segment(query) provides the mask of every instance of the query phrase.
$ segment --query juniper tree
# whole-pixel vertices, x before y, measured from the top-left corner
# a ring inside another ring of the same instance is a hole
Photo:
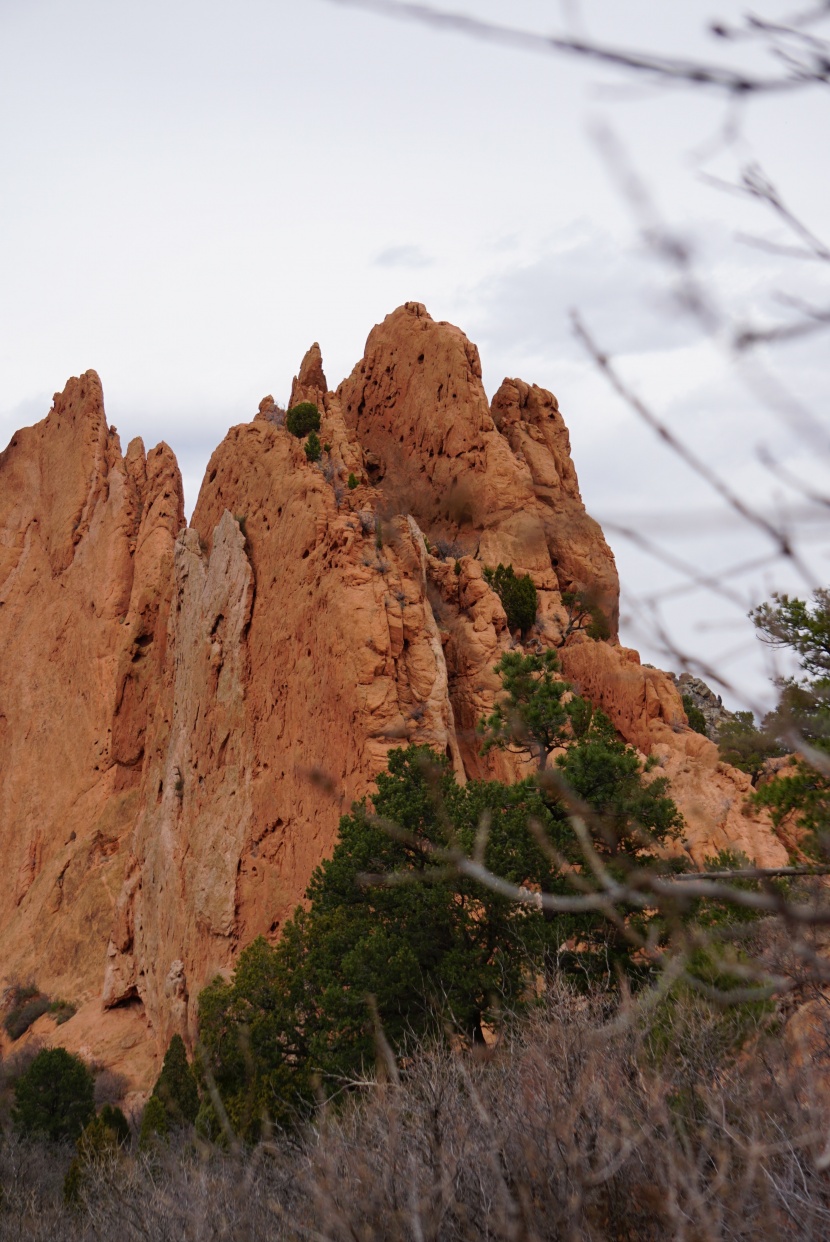
[[[479,730],[484,739],[482,749],[484,753],[495,747],[518,753],[529,751],[541,771],[545,769],[551,753],[573,735],[572,721],[584,708],[583,700],[575,703],[571,684],[554,676],[560,668],[554,651],[547,650],[544,654],[525,655],[518,652],[505,652],[494,669],[501,679],[504,696],[496,705],[491,715],[480,723]]]
[[[30,1136],[41,1135],[54,1140],[77,1138],[94,1115],[94,1086],[92,1074],[83,1060],[60,1047],[43,1049],[14,1085],[15,1101],[12,1112],[15,1127],[22,1133]]]

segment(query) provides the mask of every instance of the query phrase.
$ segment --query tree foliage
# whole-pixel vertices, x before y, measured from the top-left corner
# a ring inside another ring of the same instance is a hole
[[[321,424],[319,409],[316,404],[306,401],[298,404],[287,411],[285,423],[287,430],[297,438],[303,438],[311,432],[319,432]]]
[[[750,614],[762,640],[775,647],[793,652],[798,659],[802,675],[779,679],[780,699],[778,707],[764,719],[764,730],[791,750],[798,750],[793,770],[775,778],[755,791],[757,803],[769,807],[776,823],[793,813],[807,833],[807,844],[815,849],[825,849],[830,823],[830,656],[830,589],[814,592],[812,604],[785,594],[775,594],[772,601],[763,604]]]
[[[65,1176],[63,1189],[65,1203],[74,1204],[78,1202],[90,1169],[95,1165],[116,1158],[124,1141],[129,1141],[129,1128],[121,1110],[115,1110],[120,1116],[120,1120],[111,1125],[103,1110],[101,1114],[90,1121],[83,1130],[76,1142],[76,1153]],[[121,1121],[126,1129],[127,1138],[122,1140],[121,1129]]]
[[[199,1099],[198,1088],[195,1076],[188,1062],[184,1044],[180,1035],[175,1034],[170,1041],[159,1077],[152,1092],[162,1103],[168,1123],[172,1128],[194,1123],[199,1109]]]
[[[566,614],[566,622],[562,635],[562,645],[572,633],[585,633],[587,637],[597,641],[607,640],[611,634],[611,628],[607,617],[592,592],[585,590],[563,592],[561,598]]]
[[[767,760],[784,755],[784,749],[766,724],[760,728],[756,726],[752,711],[735,712],[734,719],[725,722],[719,728],[719,747],[721,758],[734,767],[749,774],[754,786],[763,773]]]
[[[121,1108],[107,1103],[100,1109],[99,1118],[115,1135],[119,1145],[124,1146],[129,1145],[131,1138],[130,1126]]]
[[[304,447],[304,451],[308,461],[312,463],[320,460],[322,453],[322,448],[321,443],[316,431],[312,430],[309,434]]]
[[[708,731],[704,714],[695,703],[693,697],[688,694],[682,694],[682,701],[689,725],[692,730],[704,736],[708,736]]]
[[[807,674],[813,685],[823,683],[830,679],[830,589],[819,589],[813,595],[813,605],[784,593],[773,593],[773,602],[766,602],[752,611],[750,615],[763,641],[775,647],[789,649],[798,656],[802,671]]]
[[[15,1102],[12,1111],[15,1126],[23,1135],[41,1135],[53,1140],[77,1139],[94,1115],[94,1086],[92,1074],[82,1059],[58,1047],[41,1050],[15,1084]]]
[[[572,738],[583,720],[587,723],[591,711],[584,700],[574,695],[571,684],[554,676],[560,668],[554,651],[547,650],[544,654],[525,655],[514,651],[505,652],[494,670],[501,678],[504,696],[496,705],[491,715],[480,723],[479,730],[484,739],[482,748],[485,753],[494,747],[516,751],[529,751],[542,771],[546,767],[551,752]]]
[[[291,1126],[312,1107],[315,1081],[322,1080],[329,1094],[356,1082],[376,1060],[379,1032],[397,1054],[415,1040],[451,1031],[475,1044],[505,1009],[517,1011],[535,997],[534,979],[565,969],[584,981],[599,971],[613,984],[620,970],[634,979],[648,973],[648,964],[638,960],[623,932],[596,912],[550,918],[540,906],[518,904],[447,866],[454,854],[475,854],[495,874],[529,891],[572,892],[571,867],[583,860],[571,823],[568,798],[531,780],[508,785],[493,781],[458,784],[446,759],[422,746],[391,752],[387,771],[379,776],[372,808],[362,803],[341,820],[339,840],[331,858],[316,869],[306,892],[308,907],[298,909],[273,949],[261,938],[242,953],[232,983],[218,979],[200,995],[201,1073],[215,1082],[233,1128],[250,1138],[260,1135],[265,1120]],[[598,852],[619,872],[653,862],[653,846],[671,837],[680,822],[663,780],[645,781],[638,755],[615,738],[609,722],[597,712],[560,760],[563,785],[592,810],[590,829]],[[631,912],[643,924],[653,916]]]
[[[146,1152],[151,1151],[160,1143],[167,1140],[169,1133],[169,1129],[166,1111],[160,1098],[156,1095],[151,1095],[143,1111],[139,1135],[139,1150]]]
[[[507,566],[500,563],[495,569],[485,568],[484,573],[485,579],[498,594],[506,613],[510,631],[520,630],[523,636],[529,631],[535,622],[538,608],[538,597],[536,589],[529,575],[517,576],[511,564]]]

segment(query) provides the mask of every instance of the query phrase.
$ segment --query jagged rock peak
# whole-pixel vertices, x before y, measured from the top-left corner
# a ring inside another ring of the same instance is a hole
[[[44,991],[70,996],[80,1009],[74,1031],[87,1030],[90,1007],[100,1010],[102,934],[108,936],[114,895],[120,889],[130,833],[134,825],[147,725],[157,706],[157,679],[152,675],[158,651],[164,644],[175,538],[183,523],[182,487],[176,459],[165,444],[145,454],[141,440],[134,440],[123,457],[116,429],[107,426],[100,379],[91,371],[70,380],[43,421],[17,432],[0,458],[0,664],[0,850],[6,863],[0,874],[0,951],[7,977],[33,978]],[[71,1045],[73,1033],[63,1031],[61,1041]]]
[[[306,353],[301,364],[299,372],[293,381],[290,405],[294,406],[303,400],[314,400],[318,403],[322,402],[328,388],[326,379],[323,369],[321,350],[319,344],[315,342]]]
[[[395,511],[412,513],[429,539],[459,546],[489,566],[502,562],[535,576],[537,589],[586,590],[600,603],[615,634],[618,615],[619,584],[614,558],[598,525],[588,515],[581,500],[564,422],[553,394],[519,381],[505,381],[491,408],[482,383],[479,351],[456,326],[434,321],[420,303],[406,303],[370,332],[363,359],[337,390],[344,417],[366,453],[370,480],[382,491],[385,504]]]
[[[480,752],[475,728],[501,689],[493,666],[519,640],[483,571],[500,561],[532,576],[540,605],[529,649],[561,648],[568,620],[561,593],[579,587],[601,604],[615,630],[618,584],[613,555],[582,503],[564,421],[552,393],[513,378],[488,403],[477,349],[456,326],[435,321],[415,302],[401,307],[370,332],[364,357],[335,393],[328,391],[319,346],[309,349],[293,386],[292,403],[308,398],[320,408],[322,457],[312,462],[269,396],[254,420],[231,428],[210,459],[190,528],[183,530],[181,479],[172,451],[133,440],[122,457],[116,432],[106,425],[100,382],[93,371],[70,381],[45,420],[16,434],[0,459],[0,850],[0,955],[7,971],[80,1005],[77,1015],[56,1032],[45,1015],[35,1035],[106,1059],[149,1088],[172,1031],[192,1039],[199,993],[259,933],[275,939],[303,893],[313,869],[334,848],[340,813],[372,790],[391,748],[412,740],[448,754],[459,777],[513,779],[527,770],[509,755]],[[770,865],[787,857],[761,812],[744,809],[746,777],[721,764],[714,744],[687,728],[679,692],[664,673],[642,668],[636,653],[576,634],[560,652],[564,674],[610,716],[623,738],[658,757],[686,816],[693,858],[729,842]]]

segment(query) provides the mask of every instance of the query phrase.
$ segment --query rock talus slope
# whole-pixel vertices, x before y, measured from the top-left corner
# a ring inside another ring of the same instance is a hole
[[[508,379],[488,404],[476,349],[457,328],[433,321],[422,306],[410,302],[371,332],[363,359],[336,391],[329,392],[318,345],[309,351],[294,382],[291,401],[312,400],[320,407],[323,458],[311,463],[270,397],[252,422],[233,427],[211,458],[189,529],[184,528],[179,474],[170,450],[132,444],[124,456],[106,419],[95,373],[71,381],[44,422],[17,435],[0,459],[0,634],[7,657],[0,672],[0,829],[8,865],[0,879],[0,939],[9,978],[35,974],[39,984],[84,1006],[61,1030],[60,1042],[134,1064],[142,1086],[175,1030],[193,1039],[199,990],[259,933],[274,938],[301,896],[314,866],[333,848],[340,814],[370,790],[390,748],[414,740],[446,752],[461,779],[526,771],[505,754],[480,755],[474,728],[500,688],[492,666],[515,639],[482,570],[501,561],[532,575],[541,602],[533,644],[561,646],[565,619],[562,591],[584,590],[609,619],[610,642],[572,638],[561,652],[564,674],[608,713],[627,741],[658,756],[685,814],[694,858],[729,842],[765,863],[781,861],[784,852],[764,819],[744,814],[745,779],[719,762],[714,745],[688,729],[677,687],[616,642],[619,587],[612,553],[581,500],[564,421],[550,392]]]

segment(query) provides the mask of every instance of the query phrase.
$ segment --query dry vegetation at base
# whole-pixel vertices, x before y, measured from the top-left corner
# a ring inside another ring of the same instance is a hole
[[[815,1054],[802,1065],[763,1010],[739,1011],[744,1051],[733,1053],[738,1009],[721,1010],[688,995],[652,1006],[646,1023],[642,1004],[618,1008],[562,990],[544,1013],[527,1020],[485,1057],[435,1048],[413,1054],[399,1081],[370,1082],[343,1106],[321,1110],[316,1127],[299,1140],[277,1139],[254,1149],[226,1152],[182,1137],[149,1153],[106,1154],[85,1170],[77,1207],[63,1204],[63,1178],[74,1150],[27,1143],[7,1134],[0,1148],[0,1239],[69,1242],[279,1239],[396,1240],[633,1239],[826,1239],[830,1230],[826,1072],[830,1038],[815,1042]]]

